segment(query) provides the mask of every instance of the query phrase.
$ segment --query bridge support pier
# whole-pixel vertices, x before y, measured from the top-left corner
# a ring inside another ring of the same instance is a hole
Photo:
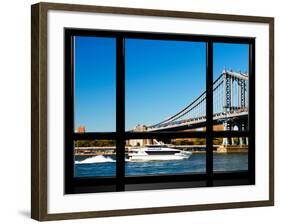
[[[223,139],[223,145],[243,145],[247,144],[247,138],[243,137],[226,137],[224,138]],[[236,123],[233,121],[223,121],[224,129],[226,131],[236,130],[241,131],[245,130],[245,124],[243,123]]]
[[[248,138],[246,137],[242,137],[240,138],[241,140],[240,145],[248,145]],[[247,124],[245,122],[241,122],[240,126],[241,124],[241,131],[245,131],[247,128]]]
[[[233,153],[244,152],[248,152],[248,148],[247,143],[248,145],[248,139],[245,137],[236,137],[234,138],[223,138],[223,142],[222,145],[217,148],[217,152],[220,153]],[[247,124],[248,123],[242,122],[237,122],[232,120],[228,121],[225,120],[223,123],[224,127],[224,130],[236,130],[238,129],[240,131],[247,129],[245,128]]]
[[[223,145],[232,145],[233,143],[233,138],[223,138]],[[231,129],[231,123],[227,121],[224,121],[223,126],[224,124],[224,130],[227,131],[227,130],[230,131]]]
[[[239,144],[240,146],[244,145],[244,137],[239,137]],[[244,129],[244,124],[243,123],[239,123],[239,127],[238,125],[239,129],[239,131],[243,131]]]

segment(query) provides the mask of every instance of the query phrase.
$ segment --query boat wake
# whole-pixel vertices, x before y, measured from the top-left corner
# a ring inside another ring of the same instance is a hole
[[[81,161],[75,161],[75,164],[84,164],[99,163],[112,162],[116,162],[115,160],[109,157],[106,157],[102,155],[97,155],[99,156],[94,156]]]

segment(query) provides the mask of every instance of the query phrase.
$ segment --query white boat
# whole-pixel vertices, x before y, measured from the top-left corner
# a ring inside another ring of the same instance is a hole
[[[160,144],[158,145],[146,145],[143,147],[133,147],[129,149],[128,156],[128,160],[131,161],[150,161],[177,160],[188,159],[192,154],[193,153],[189,151],[185,151],[169,147],[166,145]]]

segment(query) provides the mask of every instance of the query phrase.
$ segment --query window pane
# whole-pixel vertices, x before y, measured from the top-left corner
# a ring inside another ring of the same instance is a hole
[[[205,146],[206,142],[205,139],[178,138],[176,139],[131,139],[126,141],[126,163],[125,172],[126,176],[161,175],[192,173],[201,173],[206,171],[206,161]]]
[[[213,157],[214,165],[214,171],[241,171],[248,170],[248,138],[244,137],[238,137],[240,138],[234,137],[236,138],[218,138],[214,139],[214,153]]]
[[[248,130],[248,102],[249,96],[248,97],[249,60],[249,44],[226,44],[218,43],[214,45],[214,75],[213,94],[214,126],[215,131],[229,130],[234,131],[241,131]]]
[[[76,132],[102,132],[115,131],[116,91],[116,42],[115,38],[89,37],[76,36],[74,39],[74,98],[74,110],[75,128]]]
[[[95,177],[116,176],[116,145],[115,140],[75,140],[75,144],[74,159],[75,157],[74,176],[77,177]]]
[[[125,39],[126,79],[126,131],[149,131],[192,130],[202,131],[205,120],[205,109],[206,49],[206,44],[201,42],[177,41],[151,40],[135,39]]]

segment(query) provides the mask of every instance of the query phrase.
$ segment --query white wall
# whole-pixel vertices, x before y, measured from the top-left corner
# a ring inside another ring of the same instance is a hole
[[[0,187],[0,223],[36,223],[29,218],[30,212],[30,5],[37,2],[28,0],[1,1],[0,25],[1,29],[0,40],[0,106],[0,172],[1,176]],[[99,0],[88,1],[84,0],[76,1],[68,1],[68,3],[74,3],[118,6],[193,11],[239,14],[263,16],[274,16],[276,20],[275,33],[275,58],[275,83],[280,83],[280,44],[280,7],[277,0],[256,1],[246,0],[176,0],[162,1],[152,0],[148,1],[142,0],[109,0],[105,1]],[[216,224],[223,223],[233,224],[242,223],[278,223],[281,217],[280,196],[279,192],[280,186],[281,164],[278,160],[280,156],[280,144],[277,140],[275,145],[276,155],[276,207],[256,208],[212,211],[154,215],[123,217],[77,220],[72,220],[52,223],[100,223],[178,223],[212,223]],[[276,87],[275,98],[276,115],[280,114],[280,99],[281,89]],[[280,138],[280,119],[276,116],[275,120],[276,140]],[[55,2],[64,2],[58,0]]]

